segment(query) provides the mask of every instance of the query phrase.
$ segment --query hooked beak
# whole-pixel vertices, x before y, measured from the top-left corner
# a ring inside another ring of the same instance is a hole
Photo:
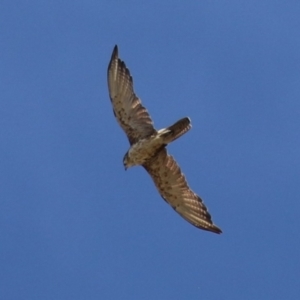
[[[128,168],[128,167],[125,165],[124,168],[126,172]]]

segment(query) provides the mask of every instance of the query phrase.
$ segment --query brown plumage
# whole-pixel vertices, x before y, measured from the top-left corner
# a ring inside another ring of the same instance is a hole
[[[110,97],[112,103],[115,116],[120,125],[125,132],[129,140],[131,145],[133,144],[142,138],[157,133],[153,126],[153,123],[146,109],[142,106],[141,101],[135,94],[133,88],[133,80],[128,69],[126,67],[125,63],[118,58],[118,49],[115,45],[108,69],[108,85]]]
[[[198,228],[216,233],[223,232],[213,223],[209,213],[201,198],[190,189],[180,168],[172,156],[168,155],[166,148],[168,144],[181,136],[191,128],[190,119],[185,117],[170,126],[157,131],[154,127],[150,115],[141,103],[141,101],[135,94],[133,88],[133,81],[129,71],[126,67],[125,63],[118,58],[118,49],[115,45],[108,68],[108,85],[110,98],[113,106],[114,114],[118,122],[128,137],[131,147],[124,157],[124,165],[126,169],[131,166],[137,165],[141,165],[145,168],[152,178],[154,183],[163,199],[178,213],[186,220]]]

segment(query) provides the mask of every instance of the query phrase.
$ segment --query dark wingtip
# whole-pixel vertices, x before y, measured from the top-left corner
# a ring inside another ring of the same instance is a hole
[[[118,47],[119,46],[115,45],[112,53],[110,61],[108,67],[108,73],[111,67],[118,58]]]
[[[118,47],[119,46],[115,45],[112,53],[112,58],[118,57]]]
[[[217,234],[221,234],[222,232],[222,230],[214,224],[211,224],[207,226],[198,225],[192,224],[195,226],[200,229],[210,232],[216,233]]]
[[[213,227],[209,228],[208,230],[212,232],[217,234],[221,234],[222,232],[222,230],[216,226],[214,224]]]

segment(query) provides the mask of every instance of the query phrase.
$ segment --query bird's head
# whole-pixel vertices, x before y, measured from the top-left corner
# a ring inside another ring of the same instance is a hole
[[[128,150],[124,156],[123,160],[123,164],[126,171],[129,167],[133,166],[132,161],[131,163],[129,155]]]

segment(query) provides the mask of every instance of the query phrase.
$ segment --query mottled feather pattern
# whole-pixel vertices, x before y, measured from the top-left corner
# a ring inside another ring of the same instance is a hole
[[[131,144],[133,144],[141,138],[147,137],[155,132],[152,121],[146,109],[142,105],[140,99],[135,94],[133,90],[133,81],[129,71],[126,67],[125,63],[118,58],[118,51],[117,46],[114,49],[108,69],[108,82],[110,98],[113,105],[114,114],[121,127],[125,132]]]
[[[180,168],[172,156],[168,155],[166,149],[162,149],[151,161],[143,165],[152,178],[160,194],[174,209],[177,212],[185,219],[192,224],[197,227],[217,233],[221,233],[221,230],[217,226],[212,223],[211,217],[201,198],[190,189],[183,173],[182,173]]]

